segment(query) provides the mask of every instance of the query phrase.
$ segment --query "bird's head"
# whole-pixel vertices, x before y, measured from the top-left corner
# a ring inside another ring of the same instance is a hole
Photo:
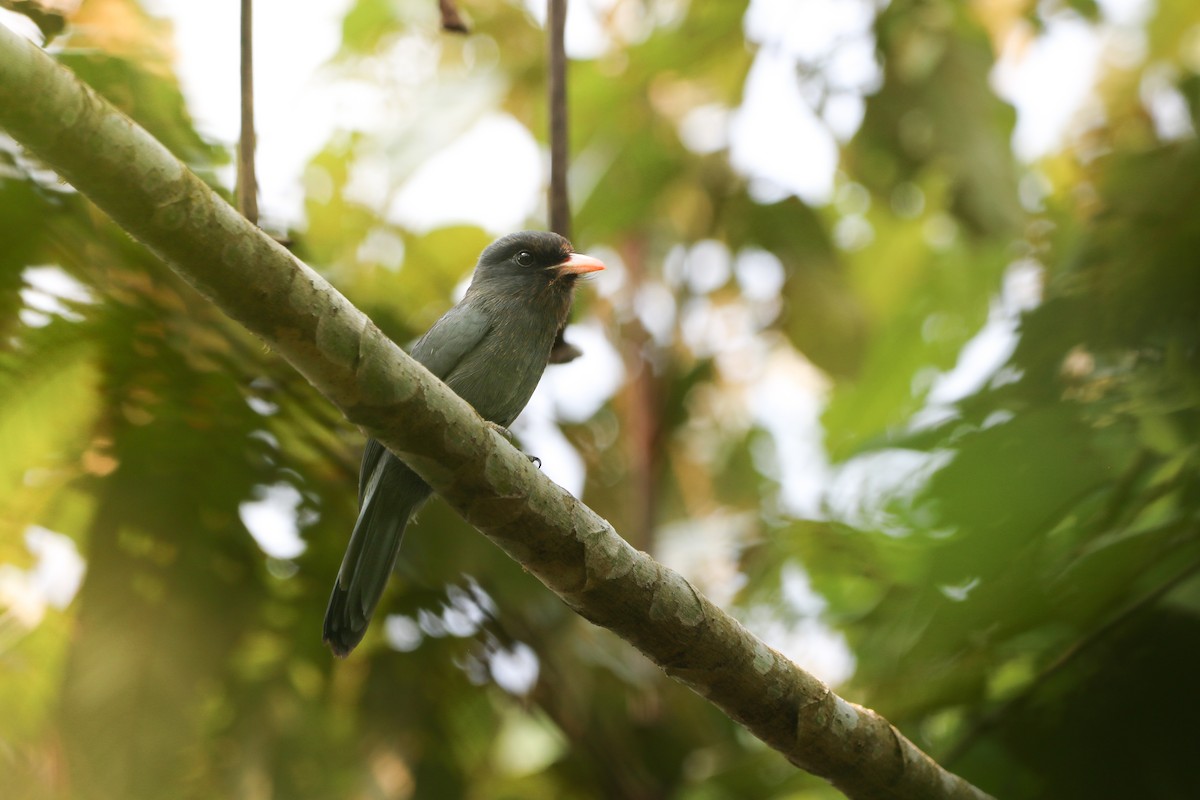
[[[569,241],[554,232],[523,231],[502,237],[486,248],[481,255],[472,279],[472,289],[504,293],[518,293],[539,292],[550,287],[560,288],[569,294],[579,276],[604,269],[603,263],[593,257],[575,253]]]

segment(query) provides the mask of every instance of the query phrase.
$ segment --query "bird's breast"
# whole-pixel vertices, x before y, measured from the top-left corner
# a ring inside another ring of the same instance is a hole
[[[533,393],[545,369],[557,327],[522,325],[510,320],[496,325],[464,360],[447,380],[448,385],[486,419],[504,426],[510,425],[520,413]]]

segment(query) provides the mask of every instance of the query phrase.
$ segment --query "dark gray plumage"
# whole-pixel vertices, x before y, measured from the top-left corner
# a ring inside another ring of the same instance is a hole
[[[464,299],[449,311],[413,346],[411,355],[474,407],[483,418],[506,428],[527,404],[548,362],[557,331],[566,323],[578,275],[604,268],[598,260],[574,253],[568,241],[553,233],[527,231],[502,237],[483,251]],[[406,524],[431,494],[428,484],[375,440],[366,442],[359,482],[360,511],[325,616],[323,638],[337,655],[346,656],[362,638],[394,566]]]

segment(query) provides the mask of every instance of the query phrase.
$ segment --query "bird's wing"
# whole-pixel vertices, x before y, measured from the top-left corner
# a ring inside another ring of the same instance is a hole
[[[358,644],[383,593],[396,561],[404,531],[410,519],[429,496],[430,488],[405,465],[372,440],[364,460],[364,480],[360,480],[360,499],[362,506],[332,592],[325,619],[323,637],[338,655],[345,656]]]
[[[483,312],[466,304],[459,304],[446,313],[413,347],[411,355],[439,379],[446,380],[463,358],[478,346],[493,325]]]
[[[413,347],[410,355],[440,379],[446,380],[463,358],[480,343],[492,325],[486,315],[466,304],[461,304],[447,311]],[[364,450],[360,471],[358,493],[360,506],[364,505],[370,479],[387,451],[377,440],[369,439]]]
[[[396,560],[404,530],[410,518],[430,494],[430,489],[419,477],[374,439],[369,439],[364,450],[359,482],[360,512],[331,597],[325,620],[324,637],[338,655],[346,655],[361,639],[371,615],[382,594]],[[491,327],[486,316],[469,306],[459,305],[447,312],[412,348],[412,356],[439,378],[447,379],[467,355],[479,345]]]
[[[358,497],[360,508],[364,505],[368,493],[368,489],[371,479],[384,455],[387,451],[384,446],[372,438],[367,440],[363,454],[360,468],[358,492]]]

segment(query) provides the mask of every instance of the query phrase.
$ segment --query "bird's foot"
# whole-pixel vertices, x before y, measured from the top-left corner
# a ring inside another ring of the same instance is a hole
[[[511,443],[515,443],[515,437],[511,431],[506,427],[494,422],[488,420],[484,420],[485,425],[499,434]]]
[[[484,419],[485,425],[498,433],[515,446],[518,445],[516,438],[508,428]],[[539,470],[543,464],[539,457],[529,454],[524,454]]]

